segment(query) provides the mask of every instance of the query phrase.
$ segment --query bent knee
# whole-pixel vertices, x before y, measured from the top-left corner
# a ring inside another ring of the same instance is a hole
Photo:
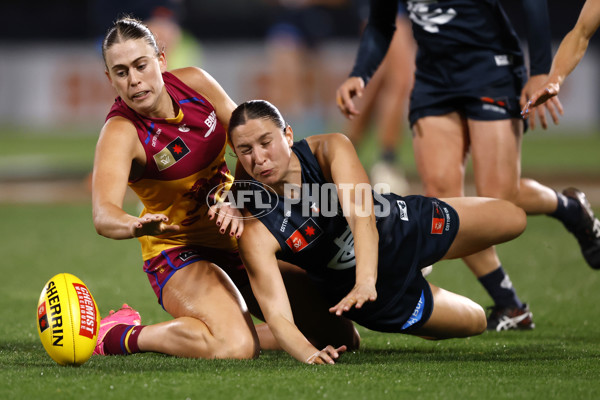
[[[522,234],[525,230],[527,225],[527,217],[526,213],[523,209],[516,205],[512,203],[507,203],[507,207],[511,210],[507,213],[511,217],[506,219],[506,220],[511,222],[510,230],[513,237],[517,237]]]
[[[238,335],[218,340],[217,347],[214,358],[223,359],[254,359],[259,356],[260,346],[257,337],[249,332],[247,333]]]
[[[260,349],[256,335],[247,327],[238,329],[230,328],[225,335],[213,331],[203,322],[194,318],[188,317],[182,317],[170,324],[170,332],[169,332],[183,350],[181,354],[187,357],[193,358],[214,359],[250,359],[258,357]]]
[[[472,325],[472,333],[468,336],[473,336],[481,334],[487,329],[487,318],[484,309],[476,303],[476,307],[473,308],[472,315],[473,322]]]

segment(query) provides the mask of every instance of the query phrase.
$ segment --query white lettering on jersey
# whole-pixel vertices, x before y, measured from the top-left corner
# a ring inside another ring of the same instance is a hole
[[[160,128],[159,128],[153,136],[152,138],[152,142],[151,143],[152,147],[156,147],[157,142],[158,138],[161,134],[162,132]]]
[[[457,13],[452,7],[445,11],[440,8],[436,8],[437,2],[432,0],[414,0],[408,1],[407,8],[409,12],[409,17],[413,23],[417,24],[423,27],[424,30],[431,33],[439,33],[439,25],[444,25],[456,17]]]
[[[335,270],[341,270],[355,267],[356,263],[354,249],[354,239],[349,225],[342,235],[335,239],[334,238],[334,243],[338,246],[339,250],[329,262],[328,261],[327,267]]]
[[[407,206],[405,202],[406,201],[398,200],[397,199],[397,204],[399,208],[400,214],[400,219],[404,221],[409,221]]]
[[[205,123],[209,129],[208,130],[204,136],[205,138],[209,136],[215,129],[217,125],[217,122],[216,115],[215,111],[212,111],[211,113],[204,122],[206,122]]]

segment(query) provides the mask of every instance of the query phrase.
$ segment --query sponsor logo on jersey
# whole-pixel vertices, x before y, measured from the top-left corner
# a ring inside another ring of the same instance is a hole
[[[432,214],[432,221],[431,234],[442,234],[444,229],[445,223],[445,218],[443,213],[440,207],[438,202],[432,201],[433,209]]]
[[[217,120],[215,111],[212,111],[210,115],[207,117],[205,121],[204,121],[208,128],[208,130],[204,136],[205,138],[209,136],[215,129],[217,125]]]
[[[46,302],[44,301],[39,305],[38,310],[38,320],[40,331],[40,332],[44,332],[49,326],[47,314],[46,309]]]
[[[185,133],[190,131],[190,128],[184,124],[183,124],[178,127],[178,129],[179,131]]]
[[[409,221],[408,212],[406,202],[401,200],[397,200],[397,204],[400,212],[400,219],[404,221]]]
[[[156,147],[157,141],[162,132],[162,131],[159,127],[156,132],[152,137],[152,141],[151,143],[152,147]]]
[[[508,66],[513,64],[513,60],[511,55],[508,55],[504,54],[502,55],[495,55],[494,57],[496,65],[500,67],[501,66]]]
[[[286,241],[286,243],[294,253],[296,253],[302,250],[317,239],[323,232],[319,226],[315,222],[312,218],[310,218],[302,224],[299,228],[291,234]]]
[[[178,137],[170,143],[164,148],[153,156],[159,170],[162,171],[170,167],[176,163],[190,152],[189,148],[187,146],[183,140],[179,137]]]
[[[284,218],[282,223],[280,227],[280,232],[285,232],[285,230],[287,226],[289,218],[290,217],[292,213],[291,210],[287,210],[284,215]]]
[[[327,264],[327,268],[337,270],[341,270],[355,267],[356,263],[354,247],[354,240],[352,232],[349,226],[347,224],[346,230],[338,237],[334,239],[334,243],[339,249],[337,252]]]
[[[439,26],[447,23],[456,17],[457,13],[452,7],[444,10],[438,6],[437,1],[429,0],[413,0],[407,2],[407,10],[409,13],[409,17],[413,23],[421,26],[426,31],[430,33],[439,33]]]

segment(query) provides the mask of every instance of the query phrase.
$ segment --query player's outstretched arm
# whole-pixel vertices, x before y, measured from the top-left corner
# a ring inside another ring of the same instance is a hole
[[[553,61],[551,70],[546,80],[537,86],[535,88],[526,104],[523,106],[521,114],[526,119],[535,112],[535,108],[548,102],[553,100],[558,94],[561,86],[564,80],[575,68],[581,60],[587,49],[590,39],[600,25],[600,0],[587,0],[582,9],[578,20],[575,26],[565,37],[562,41],[556,54]],[[560,109],[562,115],[562,106]]]
[[[291,308],[275,254],[280,249],[278,242],[261,222],[255,219],[247,221],[244,233],[239,241],[240,254],[246,267],[252,288],[269,328],[282,348],[299,361],[310,364],[334,364],[339,355],[346,350],[345,346],[335,349],[331,345],[320,351],[311,344],[295,325]]]
[[[376,227],[373,196],[368,177],[351,142],[344,134],[327,134],[323,135],[312,136],[308,141],[326,177],[336,184],[340,204],[354,238],[354,249],[356,260],[356,282],[354,287],[340,302],[329,310],[339,316],[353,307],[361,308],[364,303],[374,301],[377,297],[376,285],[377,275],[379,234]]]
[[[136,130],[131,122],[121,117],[113,117],[105,124],[100,135],[96,148],[92,181],[92,192],[93,222],[98,233],[104,236],[115,239],[125,239],[147,235],[156,235],[179,230],[179,226],[169,225],[166,216],[161,214],[147,214],[141,217],[130,215],[123,210],[123,203],[129,177],[132,173],[132,166],[145,164],[145,154],[137,136]]]

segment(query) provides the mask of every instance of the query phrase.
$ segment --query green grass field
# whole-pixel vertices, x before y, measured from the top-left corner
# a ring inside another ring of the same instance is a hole
[[[157,303],[142,270],[136,241],[112,241],[97,236],[91,224],[89,204],[41,206],[0,206],[3,231],[1,248],[4,281],[0,305],[0,399],[30,399],[42,395],[64,399],[144,398],[169,399],[224,399],[247,398],[265,399],[344,398],[352,399],[407,398],[455,399],[476,398],[536,398],[593,399],[598,397],[600,365],[600,322],[598,315],[600,275],[586,266],[582,260],[575,242],[555,221],[545,217],[531,218],[527,232],[519,239],[499,247],[500,255],[523,299],[530,303],[537,327],[529,332],[487,333],[474,338],[432,342],[402,335],[376,333],[362,329],[362,350],[344,356],[336,366],[304,366],[282,352],[265,352],[256,361],[212,361],[181,359],[155,354],[142,354],[126,357],[95,357],[79,368],[57,366],[45,353],[36,331],[36,308],[39,295],[46,281],[57,272],[72,272],[86,282],[104,314],[126,301],[141,312],[144,323],[155,323],[169,318]],[[474,278],[460,262],[445,262],[435,266],[431,281],[445,288],[467,295],[484,306],[490,302]]]
[[[546,217],[530,217],[528,229],[519,239],[498,247],[499,254],[522,299],[530,304],[537,327],[531,332],[486,333],[474,338],[432,342],[408,336],[372,332],[361,328],[362,343],[360,351],[344,355],[336,366],[307,366],[299,363],[283,352],[264,352],[257,361],[215,361],[180,359],[157,354],[142,354],[126,357],[94,357],[79,368],[57,366],[45,352],[36,332],[36,308],[39,295],[46,281],[56,273],[69,272],[79,277],[89,286],[103,314],[125,302],[140,310],[145,325],[169,318],[158,304],[142,270],[138,241],[114,241],[97,236],[92,225],[90,204],[86,203],[54,205],[0,204],[2,239],[0,245],[3,284],[0,309],[0,399],[31,399],[36,398],[79,399],[135,398],[158,399],[422,399],[598,399],[600,391],[600,310],[600,274],[585,265],[574,239],[553,219]],[[83,174],[91,167],[94,139],[87,136],[78,139],[25,136],[15,138],[0,135],[0,159],[18,160],[25,155],[46,160],[58,172],[68,170]],[[591,137],[531,139],[524,148],[528,168],[549,171],[593,173],[600,170],[600,138]],[[484,306],[491,305],[486,293],[463,264],[457,261],[437,264],[429,280],[442,287],[466,295]],[[7,164],[2,164],[3,176],[7,176]]]

